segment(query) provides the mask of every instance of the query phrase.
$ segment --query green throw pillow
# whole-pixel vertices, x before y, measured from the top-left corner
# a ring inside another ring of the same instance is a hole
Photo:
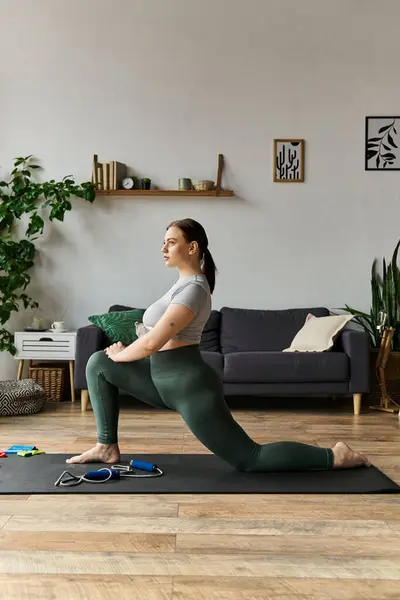
[[[115,343],[119,341],[127,346],[134,342],[137,338],[135,324],[137,322],[141,322],[145,309],[134,309],[132,310],[111,312],[99,315],[93,315],[89,317],[89,321],[101,328],[108,337],[111,343]]]

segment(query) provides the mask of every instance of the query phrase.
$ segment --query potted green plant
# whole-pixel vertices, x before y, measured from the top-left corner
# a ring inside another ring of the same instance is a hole
[[[142,190],[150,190],[151,186],[151,179],[149,178],[142,178],[141,181],[141,186]]]
[[[354,320],[369,334],[371,345],[371,359],[370,363],[371,381],[371,396],[380,395],[375,371],[375,367],[381,339],[381,326],[384,315],[384,327],[393,327],[394,331],[391,346],[391,353],[385,370],[388,381],[392,388],[391,394],[400,395],[400,270],[398,264],[398,252],[400,245],[400,239],[393,252],[392,258],[389,263],[383,257],[381,267],[378,263],[378,259],[373,259],[370,282],[371,286],[371,306],[368,314],[347,305],[342,309],[354,315]]]
[[[370,312],[366,313],[351,307],[346,304],[344,310],[354,315],[354,320],[360,324],[364,329],[369,334],[372,348],[378,348],[381,340],[379,328],[381,320],[381,313],[386,313],[386,319],[385,326],[394,328],[394,333],[392,343],[392,351],[400,351],[400,271],[397,261],[398,252],[400,244],[400,239],[394,250],[391,261],[387,265],[386,258],[382,259],[382,268],[380,269],[376,257],[373,261],[371,271],[371,303]]]
[[[8,180],[0,180],[0,351],[7,351],[14,355],[16,351],[12,333],[5,328],[12,314],[19,311],[22,305],[25,309],[38,307],[38,303],[26,294],[26,290],[31,280],[29,272],[34,265],[36,249],[33,242],[43,233],[45,222],[39,211],[49,209],[47,218],[50,222],[54,220],[63,221],[65,212],[72,209],[70,198],[79,197],[91,203],[96,199],[95,185],[90,181],[77,185],[71,176],[66,176],[60,181],[37,182],[33,180],[33,172],[42,168],[33,162],[33,156],[14,158],[14,167]],[[21,229],[16,227],[16,222],[28,214],[29,219],[25,232],[21,235]]]

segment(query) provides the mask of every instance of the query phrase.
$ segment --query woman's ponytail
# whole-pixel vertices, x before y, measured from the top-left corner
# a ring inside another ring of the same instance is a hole
[[[212,256],[208,248],[208,247],[204,250],[202,270],[207,279],[210,289],[211,293],[213,293],[215,286],[216,270],[216,266]]]

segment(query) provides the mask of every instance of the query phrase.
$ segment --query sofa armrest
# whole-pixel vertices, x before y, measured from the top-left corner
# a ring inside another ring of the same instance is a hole
[[[338,337],[335,343],[334,349],[343,351],[348,355],[350,362],[350,370],[349,393],[367,393],[370,389],[370,337],[366,331],[347,328],[343,330]]]
[[[87,384],[85,372],[86,370],[86,365],[91,355],[100,350],[103,350],[106,346],[106,339],[103,331],[95,325],[90,325],[78,329],[76,343],[75,365],[74,384],[76,389],[87,389]]]

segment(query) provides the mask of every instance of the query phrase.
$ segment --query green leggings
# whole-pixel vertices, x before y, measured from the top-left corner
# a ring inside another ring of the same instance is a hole
[[[96,419],[99,443],[114,444],[118,442],[118,424],[119,412],[118,389],[127,393],[152,406],[177,411],[183,418],[189,428],[205,447],[237,470],[250,472],[324,470],[333,468],[333,451],[329,448],[323,448],[296,442],[285,441],[260,445],[251,439],[233,417],[225,400],[222,383],[215,370],[204,361],[198,345],[192,345],[170,350],[158,352],[145,359],[127,363],[114,363],[102,350],[93,354],[87,363],[86,372],[91,403]]]

